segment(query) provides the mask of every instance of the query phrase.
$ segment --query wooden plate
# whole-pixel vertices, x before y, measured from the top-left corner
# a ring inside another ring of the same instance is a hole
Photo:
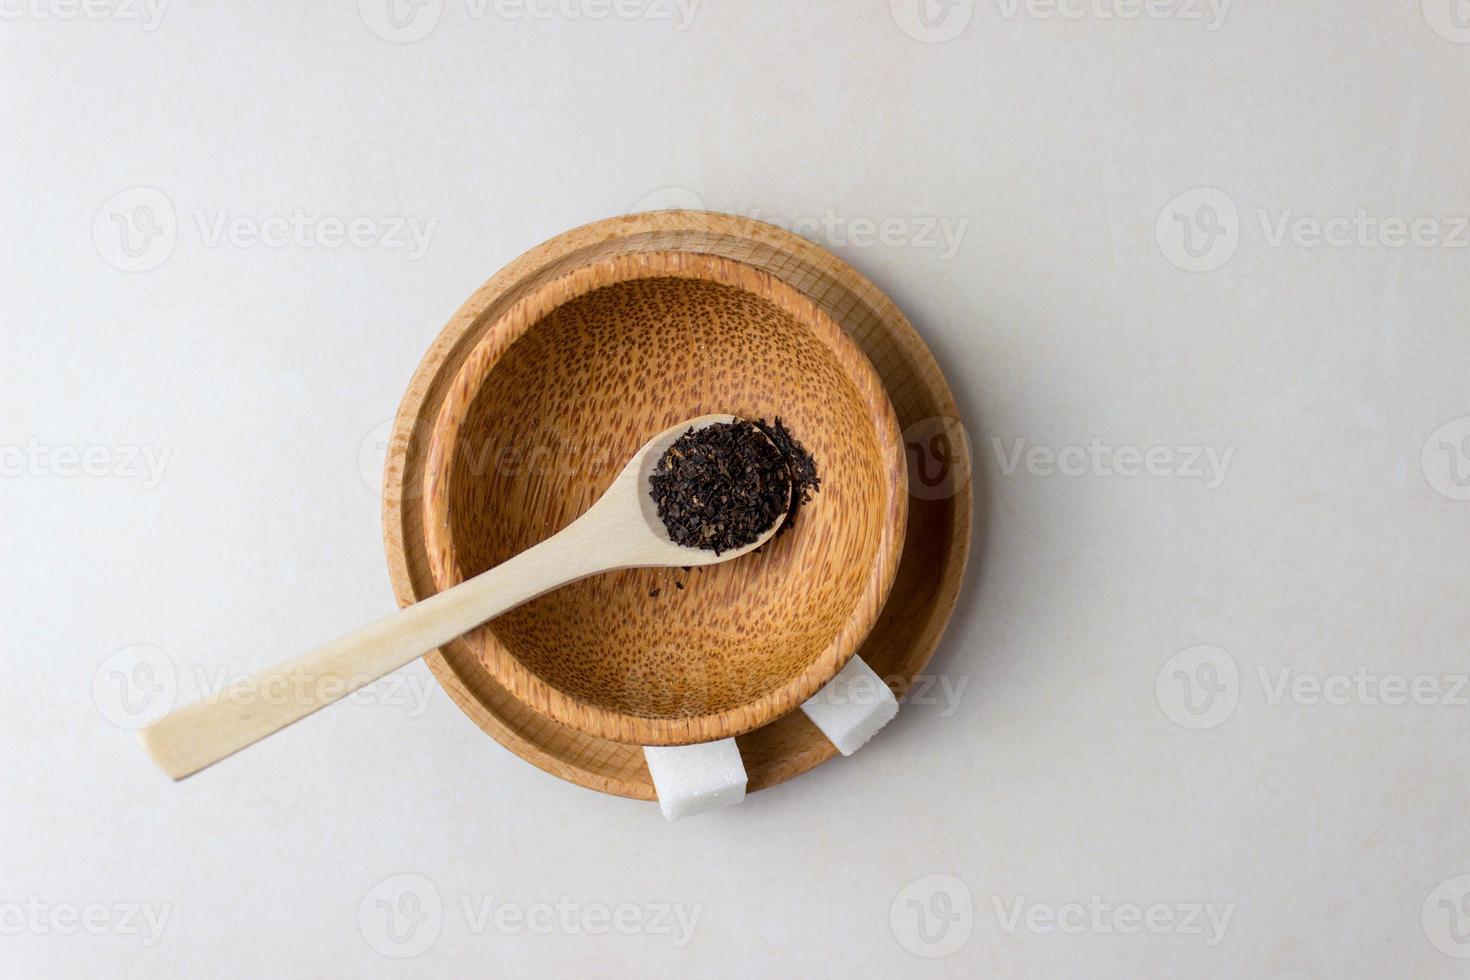
[[[410,604],[437,592],[424,527],[422,499],[432,425],[465,361],[491,324],[520,299],[572,270],[606,257],[667,250],[724,256],[761,268],[810,297],[847,332],[873,363],[887,390],[910,448],[911,494],[903,555],[887,603],[858,653],[901,697],[931,655],[954,608],[968,555],[971,523],[971,490],[967,476],[948,486],[931,482],[930,441],[948,436],[958,416],[953,396],[931,354],[898,309],[871,283],[825,249],[766,223],[710,212],[670,211],[611,218],[566,232],[514,260],[479,289],[441,332],[415,373],[399,410],[390,444],[384,484],[384,533],[391,580],[400,605]],[[470,643],[458,639],[426,657],[433,674],[458,705],[487,733],[523,758],[553,774],[588,788],[638,799],[656,799],[640,747],[588,735],[537,714],[493,678]],[[738,738],[752,792],[799,775],[835,755],[836,750],[799,710]]]

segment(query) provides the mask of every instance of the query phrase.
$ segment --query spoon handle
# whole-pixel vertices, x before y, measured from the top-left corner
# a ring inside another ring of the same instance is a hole
[[[557,587],[621,565],[610,563],[595,539],[595,525],[579,520],[554,536],[479,575],[406,608],[393,615],[255,674],[250,683],[230,686],[167,715],[138,733],[151,758],[174,780],[182,779],[346,696],[492,618]]]

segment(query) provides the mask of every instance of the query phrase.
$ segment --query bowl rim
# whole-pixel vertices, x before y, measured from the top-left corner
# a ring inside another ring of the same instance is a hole
[[[819,691],[851,659],[877,621],[895,579],[903,547],[907,513],[907,462],[897,417],[883,382],[866,355],[831,316],[803,293],[763,269],[726,256],[665,248],[606,256],[572,266],[519,297],[487,324],[457,371],[428,433],[424,491],[421,500],[431,579],[440,591],[465,579],[448,527],[449,489],[462,429],[458,424],[492,371],[511,346],[551,311],[598,288],[643,278],[674,277],[716,282],[749,291],[795,317],[831,351],[866,406],[884,468],[884,516],[870,574],[850,616],[830,643],[805,667],[765,694],[714,713],[676,718],[644,717],[589,703],[548,683],[512,654],[487,623],[465,635],[488,672],[522,702],[542,716],[593,736],[639,745],[680,745],[726,738],[754,730],[790,712]],[[479,318],[478,292],[451,318],[451,323]]]

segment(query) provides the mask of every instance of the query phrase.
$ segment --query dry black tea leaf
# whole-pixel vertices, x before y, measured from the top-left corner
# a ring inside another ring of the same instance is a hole
[[[780,417],[776,417],[773,424],[768,425],[764,419],[758,419],[754,424],[761,429],[787,460],[788,471],[793,482],[787,519],[777,535],[783,534],[794,525],[796,515],[802,505],[809,502],[812,492],[820,492],[820,479],[817,474],[815,460],[784,426]]]
[[[674,543],[721,552],[753,543],[784,513],[788,514],[781,531],[789,529],[799,508],[820,485],[814,461],[777,418],[772,426],[763,420],[720,423],[684,432],[661,457],[650,478],[651,493],[659,515]]]

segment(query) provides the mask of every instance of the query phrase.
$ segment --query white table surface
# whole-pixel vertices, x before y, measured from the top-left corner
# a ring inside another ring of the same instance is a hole
[[[889,976],[1451,976],[1470,968],[1470,690],[1466,686],[1470,523],[1470,232],[1469,28],[1450,0],[1264,3],[1003,0],[701,3],[431,0],[390,17],[378,2],[209,4],[0,0],[0,658],[0,973],[8,977]],[[381,547],[374,444],[421,355],[458,303],[502,264],[560,230],[632,208],[692,202],[797,226],[869,275],[906,310],[949,373],[975,449],[977,538],[960,608],[931,668],[934,690],[860,752],[718,813],[669,825],[653,806],[599,795],[547,776],[483,736],[415,663],[395,686],[323,713],[180,786],[154,771],[128,732],[122,683],[180,700],[393,609]]]

